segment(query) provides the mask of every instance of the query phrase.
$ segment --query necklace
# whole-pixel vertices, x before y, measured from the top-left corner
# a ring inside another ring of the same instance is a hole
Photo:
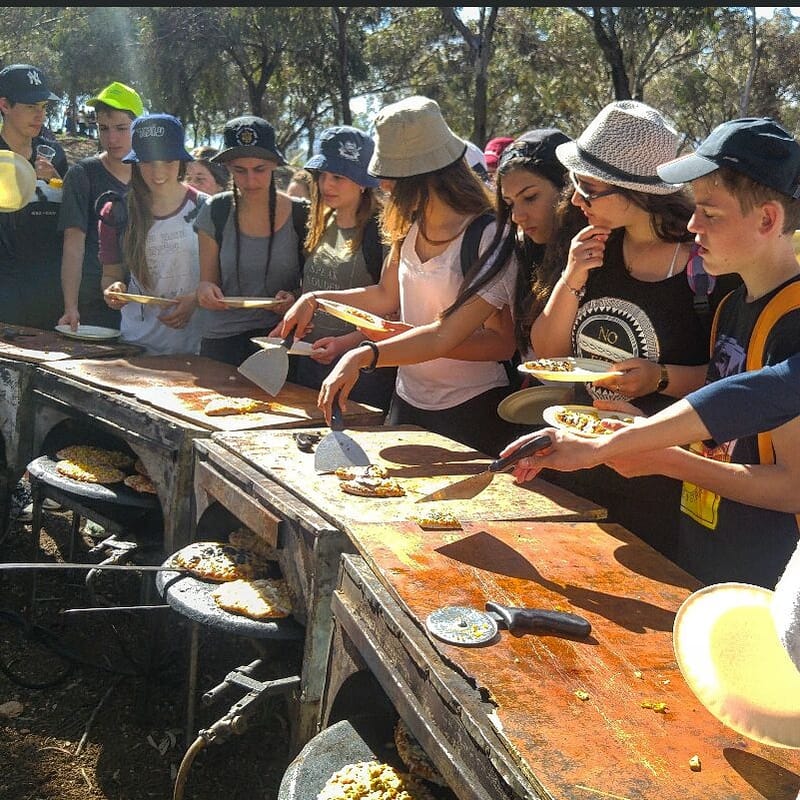
[[[446,245],[458,238],[466,229],[469,223],[467,223],[458,230],[456,234],[446,239],[440,240],[433,239],[427,236],[421,223],[418,228],[420,235],[430,244],[436,246]]]
[[[672,277],[677,258],[681,247],[681,242],[678,242],[673,253],[672,259],[666,274],[666,278]],[[625,252],[625,242],[623,239],[622,251],[624,268],[629,275],[632,275],[633,271],[633,266],[629,264],[629,260]],[[645,255],[649,255],[654,246],[660,243],[657,241],[649,244],[645,251]],[[645,260],[644,256],[641,261]]]

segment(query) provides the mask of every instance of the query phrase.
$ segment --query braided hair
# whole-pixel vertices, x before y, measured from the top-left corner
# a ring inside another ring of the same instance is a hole
[[[269,187],[268,213],[269,217],[269,237],[266,262],[264,274],[266,276],[270,267],[273,247],[275,228],[275,221],[277,201],[277,191],[273,174]],[[234,222],[235,234],[235,258],[237,283],[241,288],[240,275],[240,238],[239,215],[239,191],[234,181],[233,190]]]

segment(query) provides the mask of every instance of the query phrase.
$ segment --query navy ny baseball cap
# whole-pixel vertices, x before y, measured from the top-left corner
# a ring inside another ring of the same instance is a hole
[[[30,104],[46,101],[61,101],[59,97],[50,90],[44,73],[36,67],[28,64],[13,64],[7,66],[0,71],[0,97],[5,97],[11,102]]]
[[[320,153],[314,156],[304,165],[304,169],[325,171],[344,176],[362,187],[375,188],[379,185],[379,180],[368,174],[367,168],[374,149],[374,141],[366,134],[357,128],[350,126],[335,126],[323,131],[320,138]]]
[[[722,167],[727,167],[743,174],[755,181],[795,199],[800,198],[800,145],[788,131],[769,117],[755,118],[741,118],[725,122],[717,126],[694,152],[657,166],[657,174],[665,181],[672,183],[683,183],[705,176]]]
[[[184,130],[180,121],[172,115],[159,113],[140,116],[134,119],[131,127],[132,141],[132,150],[121,160],[125,163],[134,163],[158,161],[194,161],[193,156],[186,151]]]

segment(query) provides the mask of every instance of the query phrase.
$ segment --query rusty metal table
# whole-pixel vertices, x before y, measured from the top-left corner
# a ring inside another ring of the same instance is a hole
[[[119,341],[95,342],[69,339],[56,332],[21,326],[10,326],[0,321],[0,420],[0,434],[3,446],[3,463],[0,472],[0,524],[6,520],[9,508],[10,492],[24,473],[27,465],[36,454],[33,450],[33,414],[31,398],[33,387],[33,378],[38,365],[59,362],[75,358],[103,359],[138,354],[142,348]],[[11,338],[5,338],[6,331],[11,331]]]
[[[274,400],[239,375],[233,366],[198,356],[140,356],[131,358],[104,360],[76,359],[39,366],[34,375],[32,397],[34,422],[32,450],[34,456],[47,452],[49,440],[58,435],[59,426],[68,420],[80,424],[86,431],[100,430],[124,440],[140,458],[157,488],[164,519],[164,550],[167,555],[193,540],[192,479],[194,460],[192,445],[195,440],[211,436],[216,431],[249,427],[264,428],[307,426],[323,419],[316,405],[317,391],[288,383]],[[278,403],[276,410],[254,414],[217,417],[206,415],[203,410],[208,400],[226,396],[235,397],[246,396]],[[354,403],[347,424],[380,418],[379,411]]]
[[[293,431],[282,430],[215,433],[210,440],[195,440],[195,506],[198,519],[214,504],[221,505],[271,545],[277,545],[283,576],[292,583],[304,606],[301,612],[306,628],[302,681],[301,720],[293,747],[295,752],[318,731],[321,692],[325,677],[331,630],[330,600],[337,578],[340,554],[356,551],[348,535],[360,517],[398,520],[412,512],[414,496],[484,468],[487,457],[448,439],[414,426],[348,427],[347,433],[361,444],[374,463],[386,465],[392,474],[398,475],[411,493],[408,497],[375,499],[355,497],[342,493],[335,475],[315,475],[312,454],[299,451],[293,439]],[[605,510],[563,490],[538,481],[525,488],[513,486],[510,475],[498,475],[479,501],[455,501],[459,511],[466,517],[504,516],[576,519],[601,518]]]
[[[460,800],[577,800],[658,798],[662,800],[795,800],[800,784],[800,752],[758,745],[721,725],[694,697],[677,668],[670,640],[674,615],[683,599],[700,584],[618,524],[480,521],[465,523],[462,531],[426,532],[410,523],[365,523],[351,528],[351,539],[361,555],[343,555],[339,587],[331,600],[335,623],[322,715],[325,724],[335,703],[345,708],[343,694],[357,672],[371,671]],[[569,610],[588,618],[593,629],[589,640],[573,640],[552,635],[513,636],[504,630],[490,646],[466,648],[435,640],[424,628],[425,617],[437,607],[454,604],[482,608],[487,599],[510,605]],[[699,755],[703,769],[697,773],[688,767],[691,756]],[[665,701],[667,713],[655,713],[647,704]]]

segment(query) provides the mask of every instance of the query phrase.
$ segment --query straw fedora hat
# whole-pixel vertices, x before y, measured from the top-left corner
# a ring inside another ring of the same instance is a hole
[[[467,149],[466,142],[454,134],[445,122],[437,101],[421,96],[411,96],[381,109],[375,117],[375,148],[368,166],[368,173],[379,178],[394,179],[421,175],[436,171],[453,164],[464,156]]]
[[[34,168],[24,157],[10,150],[0,150],[0,212],[7,213],[18,211],[30,202],[34,195],[36,184],[36,174]]]
[[[613,185],[651,194],[670,194],[679,190],[683,184],[668,184],[658,176],[656,169],[659,165],[676,158],[679,136],[656,109],[638,101],[626,100],[613,102],[603,108],[576,140],[559,145],[556,154],[561,163],[575,173],[592,177]]]
[[[707,709],[726,725],[741,734],[762,743],[787,748],[800,748],[800,547],[797,548],[774,592],[761,587],[739,583],[725,583],[708,586],[690,595],[679,609],[674,622],[673,643],[679,667],[690,688]]]

